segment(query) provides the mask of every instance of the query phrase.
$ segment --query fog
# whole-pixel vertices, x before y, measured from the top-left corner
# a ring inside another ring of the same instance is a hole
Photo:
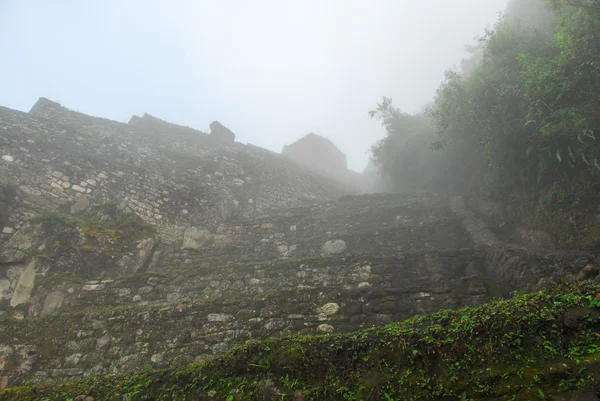
[[[507,0],[382,0],[374,2],[340,0],[291,2],[278,0],[242,1],[69,1],[38,1],[4,0],[0,3],[0,49],[3,61],[0,65],[0,105],[27,111],[41,95],[85,113],[127,122],[131,115],[146,112],[169,121],[206,130],[211,121],[218,120],[232,129],[239,140],[277,151],[311,131],[330,138],[348,157],[349,168],[361,171],[367,163],[369,147],[386,133],[378,122],[370,119],[367,112],[384,96],[391,97],[396,107],[408,112],[418,111],[432,99],[446,69],[458,64],[467,53],[463,48],[495,21]]]

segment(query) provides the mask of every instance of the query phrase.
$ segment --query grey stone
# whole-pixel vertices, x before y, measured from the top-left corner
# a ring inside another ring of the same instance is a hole
[[[100,351],[108,349],[111,344],[112,341],[110,336],[109,335],[105,335],[101,337],[96,341],[96,350]]]
[[[327,303],[320,308],[320,312],[326,316],[330,316],[334,315],[338,313],[340,309],[340,306],[336,303]]]
[[[346,244],[344,240],[333,240],[326,242],[323,246],[321,250],[321,254],[323,257],[340,254],[346,250]]]
[[[57,313],[63,305],[64,299],[64,295],[58,292],[52,292],[46,296],[41,314],[40,316],[43,317],[53,315]]]
[[[152,286],[145,286],[140,288],[139,287],[138,293],[141,294],[147,294],[151,292],[152,292],[153,288]]]
[[[331,325],[327,324],[321,324],[317,327],[317,331],[323,333],[331,333],[335,332],[335,328]]]
[[[77,354],[73,354],[69,356],[65,357],[65,364],[68,366],[72,367],[76,366],[79,362],[82,356],[82,354],[78,353]]]
[[[149,264],[152,253],[156,245],[156,241],[152,238],[148,238],[140,241],[136,246],[137,254],[133,256],[129,255],[125,255],[119,260],[118,264],[124,274],[134,274],[140,272],[142,268],[147,268]]]
[[[106,285],[102,284],[87,284],[82,287],[82,291],[99,291],[104,289]]]
[[[83,212],[89,208],[90,204],[90,202],[88,198],[84,196],[77,199],[70,208],[70,213],[75,214]]]
[[[232,315],[220,313],[209,313],[207,316],[207,320],[210,322],[225,322],[235,319]]]
[[[160,282],[159,278],[155,277],[151,277],[147,280],[147,284],[152,285],[150,286],[154,286],[156,285]]]
[[[184,232],[184,236],[182,245],[182,249],[188,249],[195,250],[199,249],[207,244],[212,238],[212,234],[207,229],[194,227],[187,227]]]
[[[37,262],[38,261],[34,260],[29,263],[19,278],[18,283],[10,302],[10,306],[13,307],[17,306],[21,304],[29,302],[34,286],[36,271]]]

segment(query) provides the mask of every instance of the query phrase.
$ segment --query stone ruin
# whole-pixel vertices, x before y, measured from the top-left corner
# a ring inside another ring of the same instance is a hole
[[[328,139],[322,136],[310,133],[289,145],[284,145],[281,154],[290,160],[306,169],[322,175],[350,185],[357,185],[362,189],[371,189],[369,183],[373,179],[348,169],[346,155],[332,142]]]
[[[125,124],[77,113],[42,97],[28,114],[0,107],[0,387],[130,371],[145,365],[161,367],[207,359],[247,340],[297,333],[342,333],[442,309],[481,304],[516,290],[530,291],[595,275],[593,255],[506,244],[495,236],[479,213],[460,197],[446,198],[435,195],[384,194],[360,195],[360,190],[346,181],[326,177],[265,149],[237,143],[231,135],[226,143],[198,130],[169,123],[146,114]]]

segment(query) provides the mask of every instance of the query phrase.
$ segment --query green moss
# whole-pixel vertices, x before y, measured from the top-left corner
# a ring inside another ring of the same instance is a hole
[[[89,244],[85,244],[80,246],[75,245],[74,244],[73,249],[80,250],[87,252],[100,252],[101,250],[99,248]]]
[[[594,383],[593,370],[600,366],[600,340],[597,334],[600,329],[600,284],[585,283],[499,301],[478,307],[437,313],[344,335],[306,336],[250,341],[221,356],[201,363],[160,370],[148,369],[130,374],[91,377],[68,383],[27,386],[9,389],[0,394],[0,399],[17,401],[37,399],[64,400],[82,395],[92,395],[95,400],[141,399],[170,400],[269,400],[293,399],[295,393],[303,392],[308,400],[429,400],[492,399],[497,400],[546,399],[581,388],[592,390]]]
[[[64,227],[71,226],[75,224],[77,220],[69,215],[65,212],[57,210],[49,210],[41,213],[33,217],[30,221],[34,224],[41,224],[47,227]]]
[[[46,286],[48,287],[52,287],[62,283],[85,284],[86,280],[73,274],[61,274],[52,274],[44,276],[36,276],[36,287]]]
[[[105,212],[106,213],[113,215],[116,213],[117,209],[117,202],[114,200],[102,200],[97,206],[96,204],[96,208]]]
[[[119,215],[115,213],[108,213],[105,206],[93,208],[86,213],[77,215],[71,215],[61,210],[53,210],[44,212],[31,219],[32,224],[41,224],[42,234],[45,238],[46,246],[44,252],[46,257],[52,259],[75,256],[85,259],[87,254],[93,254],[104,257],[104,260],[121,255],[125,252],[137,241],[153,234],[155,230],[153,226],[146,223],[134,215]],[[82,261],[80,265],[89,265],[89,261]],[[100,260],[97,264],[103,264]]]

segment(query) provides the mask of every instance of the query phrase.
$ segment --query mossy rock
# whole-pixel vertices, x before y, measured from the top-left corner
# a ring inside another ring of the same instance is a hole
[[[140,240],[154,236],[155,228],[134,215],[121,214],[112,208],[113,202],[104,202],[85,213],[77,215],[72,215],[62,210],[53,210],[42,213],[34,217],[30,222],[39,225],[40,229],[36,239],[37,243],[30,252],[31,256],[52,262],[53,271],[59,273],[72,273],[82,277],[93,278],[105,276],[111,273],[111,267],[116,269],[115,263],[126,254],[136,250],[136,245]],[[43,253],[36,251],[37,246],[43,244]]]

